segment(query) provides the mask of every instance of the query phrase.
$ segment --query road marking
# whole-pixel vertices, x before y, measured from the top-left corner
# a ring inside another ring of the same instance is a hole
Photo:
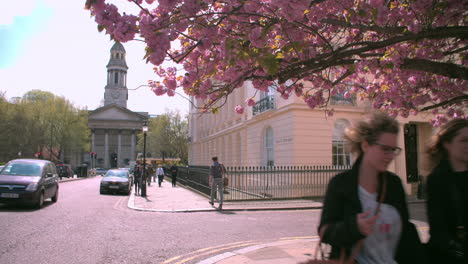
[[[238,242],[232,243],[216,246],[200,249],[186,254],[174,257],[163,262],[160,264],[167,264],[178,260],[179,259],[186,257],[193,254],[202,253],[191,257],[186,258],[174,264],[179,264],[184,263],[195,258],[205,255],[233,248],[251,245],[258,243],[262,243],[259,241],[256,242],[252,241],[241,241],[243,242]]]
[[[317,239],[320,237],[318,236],[306,236],[304,237],[291,237],[281,238],[278,240],[294,240],[309,239]]]
[[[226,247],[210,251],[190,257],[184,259],[178,262],[174,263],[175,264],[181,264],[186,263],[186,262],[202,256],[212,254],[218,252],[241,247],[249,246],[254,245],[259,243],[245,243],[247,244],[236,245],[228,247]]]
[[[116,202],[113,207],[116,210],[122,210],[124,206],[122,204],[124,200],[127,197],[119,197],[119,198]]]

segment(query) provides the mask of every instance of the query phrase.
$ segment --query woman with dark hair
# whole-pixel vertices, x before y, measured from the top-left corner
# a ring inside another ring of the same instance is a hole
[[[353,165],[352,169],[337,175],[329,182],[324,202],[319,228],[319,233],[323,242],[332,245],[330,259],[338,259],[343,251],[349,259],[351,254],[355,261],[361,264],[374,263],[424,263],[424,257],[420,240],[414,225],[409,222],[409,218],[405,194],[400,177],[386,170],[388,166],[401,151],[397,144],[397,138],[399,130],[398,122],[383,112],[374,112],[368,118],[361,121],[354,127],[346,129],[346,137],[358,158]],[[379,208],[379,201],[383,195],[383,200]]]
[[[428,196],[427,207],[430,230],[430,239],[428,245],[428,251],[431,256],[431,263],[468,263],[467,253],[468,245],[468,241],[466,234],[468,223],[468,119],[454,119],[443,125],[435,135],[428,151],[430,164],[435,166],[428,177],[427,188]]]

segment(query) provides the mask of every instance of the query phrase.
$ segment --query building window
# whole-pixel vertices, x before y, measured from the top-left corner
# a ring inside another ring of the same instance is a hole
[[[117,84],[118,82],[118,72],[115,72],[114,75],[114,83]]]
[[[265,165],[268,166],[274,166],[274,140],[273,131],[271,127],[269,127],[265,130],[264,139],[264,145],[265,161]]]
[[[352,158],[348,148],[347,149],[346,143],[344,139],[344,132],[346,127],[349,126],[349,122],[344,119],[338,119],[335,123],[333,134],[332,145],[332,164],[335,166],[347,166],[351,165],[351,160]]]

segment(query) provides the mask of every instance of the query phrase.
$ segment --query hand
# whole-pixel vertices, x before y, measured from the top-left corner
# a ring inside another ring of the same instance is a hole
[[[378,214],[373,216],[374,217],[369,217],[370,213],[370,211],[366,211],[357,215],[357,222],[360,233],[366,236],[371,235],[374,231],[374,227],[375,223],[378,218]]]

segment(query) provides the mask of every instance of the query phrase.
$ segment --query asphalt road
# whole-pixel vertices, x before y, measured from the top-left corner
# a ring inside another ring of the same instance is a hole
[[[39,210],[22,207],[0,206],[0,263],[61,263],[195,263],[202,259],[234,247],[277,240],[282,238],[314,236],[320,210],[292,211],[223,212],[183,213],[160,213],[135,211],[127,208],[128,195],[99,195],[99,177],[84,180],[60,183],[60,197],[57,203],[46,202],[45,207]]]

